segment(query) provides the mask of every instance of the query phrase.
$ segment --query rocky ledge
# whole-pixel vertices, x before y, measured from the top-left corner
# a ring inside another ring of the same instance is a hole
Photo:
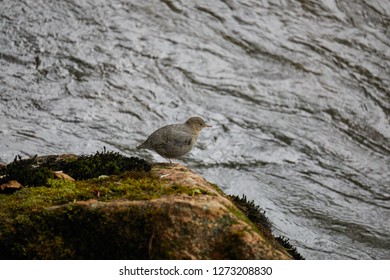
[[[150,171],[132,171],[119,174],[83,180],[74,180],[65,176],[60,179],[50,178],[44,186],[24,187],[9,194],[0,194],[0,259],[6,259],[293,259],[284,246],[274,238],[265,218],[264,223],[249,219],[245,212],[246,207],[236,203],[216,186],[180,164],[153,164]]]

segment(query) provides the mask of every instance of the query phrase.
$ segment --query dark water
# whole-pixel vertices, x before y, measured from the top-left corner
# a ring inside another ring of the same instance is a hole
[[[182,162],[231,194],[244,194],[264,208],[274,225],[275,233],[287,236],[307,259],[390,259],[390,2],[381,0],[255,1],[224,0],[220,1],[96,1],[2,0],[0,8],[0,161],[11,162],[16,154],[24,156],[66,153],[92,153],[105,148],[130,155],[136,154],[135,147],[151,132],[162,125],[183,121],[194,114],[202,116],[215,127],[203,132],[196,147]],[[150,152],[141,152],[139,156],[155,161],[164,160]]]

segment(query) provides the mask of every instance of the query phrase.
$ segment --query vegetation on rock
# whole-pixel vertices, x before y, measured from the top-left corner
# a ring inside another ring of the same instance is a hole
[[[63,159],[56,156],[40,157],[35,157],[28,159],[23,159],[16,157],[14,161],[0,170],[1,179],[0,184],[12,180],[16,180],[24,186],[30,187],[47,185],[48,180],[53,178],[53,171],[60,170],[77,180],[81,180],[99,177],[101,175],[117,175],[127,171],[143,171],[147,172],[151,170],[151,166],[149,162],[135,157],[127,157],[114,152],[108,152],[104,150],[103,152],[97,152],[93,155],[82,155]]]
[[[290,244],[289,239],[283,236],[278,236],[274,238],[283,246],[283,247],[294,259],[295,260],[305,260],[305,258],[298,252],[297,248]]]
[[[8,181],[15,180],[25,186],[27,185],[32,186],[38,186],[45,185],[48,179],[54,178],[53,174],[48,167],[44,166],[38,166],[36,163],[36,156],[29,159],[23,159],[16,157],[13,162],[5,166],[1,171],[3,176],[0,180],[0,184]]]
[[[122,173],[126,171],[145,171],[147,172],[151,170],[151,164],[145,160],[134,157],[127,157],[114,152],[104,152],[99,153],[98,151],[95,155],[90,156],[86,155],[79,156],[77,159],[66,162],[61,170],[68,174],[75,179],[80,180],[99,177],[101,175],[117,175]]]
[[[304,260],[304,258],[297,250],[293,245],[291,245],[288,238],[281,236],[275,237],[272,233],[272,227],[271,223],[266,215],[264,210],[262,210],[260,206],[256,205],[252,199],[252,201],[248,201],[246,196],[244,195],[241,197],[234,195],[227,196],[233,201],[237,208],[241,210],[263,235],[267,236],[271,240],[274,238],[284,249],[290,253],[295,260]]]
[[[0,259],[180,259],[214,259],[255,258],[290,259],[284,248],[293,256],[296,251],[284,237],[277,243],[271,232],[271,225],[261,209],[245,197],[227,196],[215,185],[211,184],[195,173],[178,164],[174,165],[158,164],[152,166],[146,161],[132,157],[125,157],[115,153],[105,151],[91,156],[43,157],[36,157],[29,159],[18,159],[0,170],[1,181],[18,180],[27,187],[21,189],[10,194],[0,194]],[[53,170],[61,170],[78,180],[70,181],[53,178]]]

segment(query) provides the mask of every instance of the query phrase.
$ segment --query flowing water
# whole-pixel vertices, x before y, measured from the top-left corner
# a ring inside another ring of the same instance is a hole
[[[105,148],[129,155],[137,155],[152,161],[164,161],[159,156],[147,151],[138,152],[134,148],[153,130],[166,124],[180,122],[195,114],[203,117],[214,127],[203,131],[196,147],[182,162],[231,194],[245,195],[263,208],[273,223],[275,234],[285,235],[307,259],[390,259],[390,2],[379,0],[330,0],[260,1],[241,0],[198,1],[186,0],[135,1],[127,0],[100,1],[0,0],[0,161],[8,163],[18,154],[23,157],[63,153],[90,154]]]

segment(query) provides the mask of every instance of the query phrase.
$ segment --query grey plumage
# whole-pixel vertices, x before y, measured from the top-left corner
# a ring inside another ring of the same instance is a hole
[[[183,156],[191,151],[197,140],[200,132],[203,128],[210,127],[202,118],[198,117],[190,117],[186,122],[179,124],[174,124],[165,126],[158,129],[151,134],[145,141],[145,142],[138,146],[137,149],[147,149],[156,151],[160,155],[168,159],[176,158]]]

